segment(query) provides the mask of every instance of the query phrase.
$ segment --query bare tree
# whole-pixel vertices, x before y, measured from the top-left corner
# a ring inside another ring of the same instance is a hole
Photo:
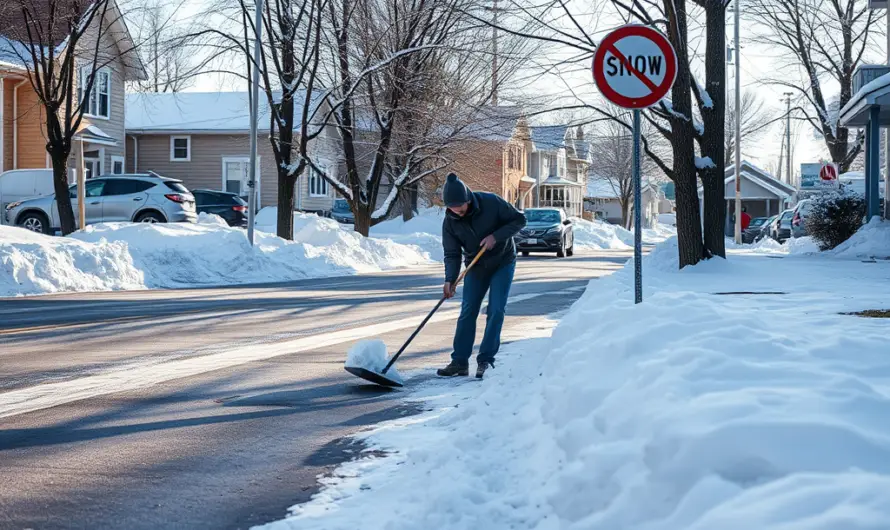
[[[183,45],[183,38],[175,23],[174,16],[179,6],[174,8],[161,0],[146,0],[145,4],[141,6],[132,18],[136,19],[136,41],[142,43],[139,50],[147,71],[147,79],[137,81],[132,84],[132,89],[141,92],[180,92],[192,86],[196,75],[202,72],[201,62],[195,59],[191,48]]]
[[[594,136],[591,141],[590,146],[592,158],[596,161],[596,172],[591,178],[599,181],[614,193],[618,200],[621,209],[622,221],[622,226],[629,226],[634,191],[633,184],[633,141],[632,134],[624,127],[614,121],[599,122]],[[648,176],[658,169],[648,156],[641,156],[641,173],[645,182]],[[615,115],[625,121],[631,120],[629,112],[614,108]]]
[[[742,120],[740,124],[740,132],[743,139],[742,157],[750,155],[744,151],[744,146],[756,145],[774,123],[783,117],[775,118],[773,114],[773,109],[768,108],[754,91],[742,91],[741,102],[741,112]],[[724,164],[728,166],[734,163],[735,135],[735,107],[732,105],[727,107],[724,132]],[[734,101],[734,92],[730,92],[727,100]]]
[[[775,70],[783,72],[782,77],[771,77],[764,82],[790,89],[799,95],[801,117],[793,118],[805,120],[821,132],[832,159],[843,173],[862,149],[862,136],[851,140],[849,129],[840,126],[838,110],[844,107],[853,95],[852,82],[853,74],[869,52],[875,50],[876,38],[880,33],[879,12],[871,9],[866,0],[752,0],[749,11],[759,23],[759,33],[761,42],[777,52],[778,66]],[[831,92],[839,89],[839,98],[834,106],[828,97]],[[800,72],[800,79],[794,79],[795,72]]]
[[[642,116],[652,133],[642,136],[643,150],[652,162],[675,184],[679,256],[680,267],[694,264],[707,257],[725,255],[723,230],[726,212],[721,177],[724,163],[725,79],[725,0],[695,0],[690,5],[684,0],[653,0],[629,3],[622,0],[607,0],[606,5],[612,6],[625,21],[641,23],[662,29],[678,55],[678,73],[670,95],[654,107],[644,110]],[[565,2],[555,2],[533,7],[514,0],[512,5],[541,30],[514,32],[562,48],[563,63],[549,66],[547,72],[581,65],[586,69],[597,44],[593,37],[597,22],[610,19],[602,6],[592,12]],[[613,121],[628,131],[632,130],[629,121],[603,105],[592,105],[583,97],[576,97],[562,108],[590,109]],[[700,84],[694,75],[702,57],[689,42],[689,23],[698,24],[704,18],[704,57],[705,82]],[[699,177],[704,187],[704,220],[701,214],[698,193]],[[657,151],[658,136],[671,147],[667,155]],[[505,23],[500,29],[510,31]]]
[[[97,84],[107,88],[109,73],[99,71],[121,57],[135,56],[135,45],[127,37],[121,13],[113,0],[5,0],[0,9],[0,60],[11,61],[23,67],[45,117],[44,132],[47,141],[46,149],[52,162],[54,187],[62,233],[68,235],[77,229],[68,189],[68,167],[75,136],[80,130],[86,113],[101,114],[102,109],[110,105],[110,95],[106,92],[94,97]]]
[[[366,236],[371,226],[387,218],[395,206],[400,192],[442,169],[448,163],[444,153],[448,146],[457,141],[472,122],[477,108],[489,98],[486,78],[474,75],[485,62],[478,50],[488,41],[480,39],[481,27],[464,14],[472,8],[471,0],[367,0],[357,3],[345,0],[330,3],[329,39],[335,49],[330,66],[333,90],[330,97],[333,121],[341,137],[345,169],[343,180],[325,174],[327,181],[347,200],[354,214],[356,231]]]

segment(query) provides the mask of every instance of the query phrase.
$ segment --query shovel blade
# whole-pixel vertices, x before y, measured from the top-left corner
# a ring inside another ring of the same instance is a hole
[[[379,385],[390,387],[403,387],[402,383],[389,378],[384,374],[378,373],[364,368],[348,366],[344,368],[350,373],[356,376]]]

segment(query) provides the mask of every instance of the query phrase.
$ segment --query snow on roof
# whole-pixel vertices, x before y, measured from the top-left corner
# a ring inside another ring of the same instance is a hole
[[[586,192],[586,197],[592,198],[611,199],[618,198],[618,194],[611,181],[603,177],[591,174],[588,178]]]
[[[471,121],[461,132],[463,136],[482,140],[501,141],[506,141],[513,137],[515,128],[521,114],[521,108],[514,106],[504,106],[492,107],[488,106],[474,111],[475,116]]]
[[[792,186],[777,179],[766,171],[743,159],[740,165],[740,172],[743,178],[747,178],[754,181],[764,188],[782,198],[788,198],[798,191]],[[735,165],[726,166],[724,183],[734,182],[735,177]],[[701,193],[703,188],[700,184],[697,190]]]
[[[126,95],[126,109],[125,126],[128,131],[155,132],[201,131],[212,132],[242,132],[250,130],[250,119],[249,96],[247,92],[182,92],[178,93],[132,93]],[[266,98],[261,92],[258,106],[259,114],[259,129],[265,131],[269,130],[269,106]],[[300,91],[295,96],[298,101],[305,97],[305,92]]]
[[[877,78],[866,84],[849,99],[847,103],[840,111],[840,115],[844,125],[853,117],[845,115],[856,107],[869,102],[862,100],[867,100],[870,94],[876,92],[881,91],[890,87],[890,72]]]
[[[530,128],[531,135],[531,139],[534,145],[535,150],[542,151],[546,151],[557,150],[565,146],[565,137],[568,126],[564,125],[555,125],[551,126],[540,126]]]

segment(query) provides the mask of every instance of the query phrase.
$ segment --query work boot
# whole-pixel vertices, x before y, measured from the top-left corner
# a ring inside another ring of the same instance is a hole
[[[477,368],[476,374],[476,378],[482,379],[484,374],[486,370],[490,368],[494,368],[494,362],[487,362],[483,361],[478,363]]]
[[[469,372],[468,371],[468,366],[457,363],[453,361],[444,368],[437,370],[437,375],[444,377],[463,376],[467,376]]]

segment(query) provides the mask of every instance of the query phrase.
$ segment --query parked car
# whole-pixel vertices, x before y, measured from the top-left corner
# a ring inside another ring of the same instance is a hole
[[[774,222],[778,219],[778,215],[775,215],[768,218],[761,226],[758,231],[755,235],[752,241],[755,243],[764,239],[771,237],[771,229]]]
[[[181,181],[152,174],[126,174],[103,176],[87,180],[85,187],[86,202],[85,207],[86,223],[119,222],[162,223],[167,222],[196,222],[197,217],[194,197]],[[60,228],[60,223],[55,194],[7,204],[5,215],[7,222],[39,233],[52,234]],[[68,188],[72,204],[77,213],[77,185]]]
[[[530,252],[556,252],[557,257],[572,256],[574,240],[572,224],[563,210],[555,208],[534,208],[524,210],[527,222],[526,226],[514,238],[518,249],[524,256],[528,256]]]
[[[805,199],[798,203],[793,210],[791,225],[791,237],[798,238],[807,236],[805,221],[813,206],[813,201],[810,199]]]
[[[334,200],[334,201],[330,216],[339,223],[346,224],[354,224],[354,216],[350,208],[348,202],[344,199],[340,198]]]
[[[763,217],[759,217],[751,220],[748,227],[742,232],[742,242],[747,244],[759,241],[763,226],[772,218]]]
[[[219,216],[226,221],[229,226],[238,227],[248,226],[248,203],[237,194],[215,190],[199,189],[192,192],[195,199],[197,213],[203,213],[214,214]]]
[[[53,174],[53,169],[20,169],[3,172],[0,176],[0,212],[4,212],[7,206],[12,203],[20,202],[24,200],[48,195],[54,193]],[[5,223],[5,215],[0,215],[0,225]]]
[[[771,231],[771,237],[780,243],[783,243],[791,237],[791,221],[793,214],[793,209],[787,209],[780,214],[773,223]]]

